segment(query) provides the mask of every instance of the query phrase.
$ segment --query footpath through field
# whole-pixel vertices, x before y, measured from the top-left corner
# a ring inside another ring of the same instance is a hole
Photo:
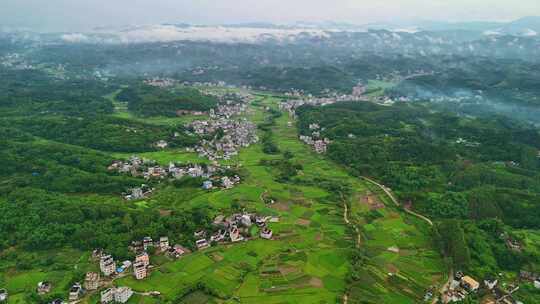
[[[397,200],[393,194],[390,189],[389,189],[385,186],[377,182],[370,178],[363,176],[361,178],[377,186],[385,192],[385,193],[397,207],[400,207],[401,205],[398,200]],[[411,210],[407,208],[403,208],[406,212],[421,219],[425,221],[431,226],[433,226],[433,222],[428,218]]]

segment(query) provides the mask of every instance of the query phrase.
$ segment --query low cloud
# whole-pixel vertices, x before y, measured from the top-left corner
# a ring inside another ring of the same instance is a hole
[[[61,39],[67,42],[75,43],[88,42],[90,41],[90,38],[84,34],[78,33],[71,33],[69,34],[65,34],[61,36]]]
[[[153,25],[149,26],[142,26],[117,30],[105,29],[85,35],[79,33],[62,35],[62,40],[73,43],[95,42],[106,43],[116,42],[117,43],[137,43],[160,42],[185,41],[204,41],[224,43],[255,43],[270,40],[275,40],[283,42],[293,41],[301,35],[305,35],[322,38],[328,37],[328,31],[318,29],[272,28],[231,27],[215,26],[186,26],[164,25]]]

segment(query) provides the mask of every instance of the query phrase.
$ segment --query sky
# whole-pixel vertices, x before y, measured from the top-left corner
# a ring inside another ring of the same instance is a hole
[[[515,1],[505,0],[0,0],[0,27],[17,27],[45,31],[87,31],[95,27],[151,24],[164,23],[219,24],[254,22],[290,23],[297,21],[333,21],[360,24],[379,22],[397,22],[415,20],[460,21],[485,20],[494,21],[510,20],[532,15],[540,15],[540,0],[519,0]]]

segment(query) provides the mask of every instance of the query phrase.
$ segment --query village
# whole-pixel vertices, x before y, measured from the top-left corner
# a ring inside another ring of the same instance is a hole
[[[189,164],[175,163],[171,162],[167,167],[159,166],[156,161],[141,158],[137,156],[132,156],[126,161],[118,160],[113,162],[108,168],[109,171],[115,171],[124,174],[128,174],[134,177],[142,177],[148,181],[158,181],[166,179],[180,179],[185,177],[200,178],[204,180],[201,186],[206,190],[210,190],[216,188],[230,189],[240,183],[240,177],[232,172],[235,172],[231,166],[223,166],[216,162],[212,164]],[[129,189],[123,195],[125,200],[139,200],[150,196],[155,189],[145,184],[140,185],[142,186]]]
[[[279,222],[279,217],[258,215],[254,213],[243,212],[233,214],[229,216],[219,215],[214,219],[211,229],[202,229],[194,232],[195,242],[189,246],[185,247],[179,244],[171,245],[167,236],[162,236],[155,240],[150,235],[142,239],[132,241],[128,248],[134,256],[134,260],[117,261],[113,256],[100,249],[95,249],[92,253],[91,260],[99,265],[99,272],[87,272],[82,283],[78,282],[74,283],[68,292],[68,303],[61,299],[54,299],[50,304],[76,304],[86,296],[99,292],[100,303],[126,303],[136,292],[129,287],[123,286],[115,286],[114,281],[131,275],[137,280],[143,280],[147,278],[155,267],[151,262],[151,254],[164,256],[173,261],[192,253],[192,250],[187,247],[202,251],[213,246],[245,242],[256,239],[272,240],[274,236],[272,230],[267,224]],[[53,287],[50,282],[44,281],[37,284],[36,290],[39,295],[45,295],[51,292]],[[8,300],[8,291],[0,288],[0,303]],[[161,292],[152,291],[141,294],[155,297],[159,296]]]
[[[248,95],[237,95],[236,100],[226,100],[224,104],[220,104],[217,108],[210,111],[210,118],[207,120],[196,120],[185,126],[189,130],[188,134],[195,134],[203,138],[195,149],[187,148],[187,152],[197,152],[200,156],[213,161],[220,159],[229,159],[238,154],[239,149],[247,147],[259,141],[259,139],[256,133],[256,125],[249,121],[244,117],[239,116],[247,111],[247,105],[252,98]]]
[[[501,279],[503,275],[502,273],[491,277],[485,277],[482,284],[472,277],[460,271],[456,272],[452,278],[448,282],[441,291],[441,297],[442,303],[447,303],[462,302],[472,295],[477,294],[482,290],[482,304],[525,304],[522,302],[514,299],[513,294],[520,289],[520,284],[526,283],[531,284],[537,289],[540,289],[540,274],[534,273],[527,271],[521,270],[518,277],[513,281],[509,283],[505,282]],[[433,291],[429,291],[424,298],[425,302],[430,302],[433,297]]]
[[[312,132],[311,136],[301,135],[299,136],[300,140],[306,144],[310,145],[315,151],[316,152],[320,154],[326,153],[328,144],[332,143],[331,142],[328,138],[321,138],[321,131],[324,131],[324,128],[322,128],[317,124],[309,124],[309,128]]]

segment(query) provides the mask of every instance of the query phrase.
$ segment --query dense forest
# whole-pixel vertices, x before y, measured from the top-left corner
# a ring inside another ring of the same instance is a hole
[[[172,117],[176,116],[178,110],[191,111],[208,111],[217,106],[217,100],[215,97],[202,94],[200,91],[191,88],[171,89],[163,89],[146,85],[141,85],[133,87],[125,88],[117,95],[117,100],[128,103],[128,109],[134,113],[141,116],[165,116]]]
[[[198,140],[196,136],[187,135],[182,124],[161,125],[145,123],[135,119],[115,116],[111,98],[105,97],[119,90],[119,85],[86,79],[68,80],[38,70],[13,70],[0,68],[0,74],[3,80],[0,86],[0,159],[3,168],[0,173],[0,227],[3,237],[0,243],[0,256],[7,262],[16,261],[22,269],[35,261],[24,261],[17,257],[16,250],[44,250],[71,247],[87,251],[96,248],[102,247],[119,257],[128,258],[127,245],[131,240],[148,235],[175,235],[188,238],[183,242],[192,245],[193,229],[209,224],[208,211],[196,210],[192,212],[172,213],[170,217],[160,217],[157,210],[142,211],[121,199],[121,194],[128,189],[146,183],[159,186],[143,179],[120,174],[106,169],[115,159],[113,152],[137,153],[157,150],[155,143],[160,140],[167,140],[171,149],[195,145]],[[175,96],[177,102],[185,102],[189,109],[206,110],[216,105],[215,99],[201,94],[195,89],[184,89]],[[163,109],[163,103],[170,101],[159,91],[146,91],[145,98],[158,100],[155,109]],[[200,187],[192,183],[176,183],[169,186],[183,188]],[[153,106],[136,105],[133,109],[149,109]]]
[[[435,112],[428,106],[404,103],[389,107],[366,103],[349,102],[322,107],[303,106],[297,111],[301,133],[310,135],[309,124],[318,122],[323,129],[323,136],[333,140],[328,150],[329,157],[349,168],[353,174],[373,177],[392,188],[398,195],[401,201],[423,214],[437,220],[435,236],[440,242],[442,251],[453,258],[456,267],[475,271],[484,275],[494,272],[501,268],[514,270],[538,264],[540,256],[527,251],[520,254],[507,249],[502,234],[508,233],[510,238],[524,242],[523,237],[512,233],[523,229],[540,229],[540,134],[536,128],[504,117],[479,118],[463,117],[448,113]]]

